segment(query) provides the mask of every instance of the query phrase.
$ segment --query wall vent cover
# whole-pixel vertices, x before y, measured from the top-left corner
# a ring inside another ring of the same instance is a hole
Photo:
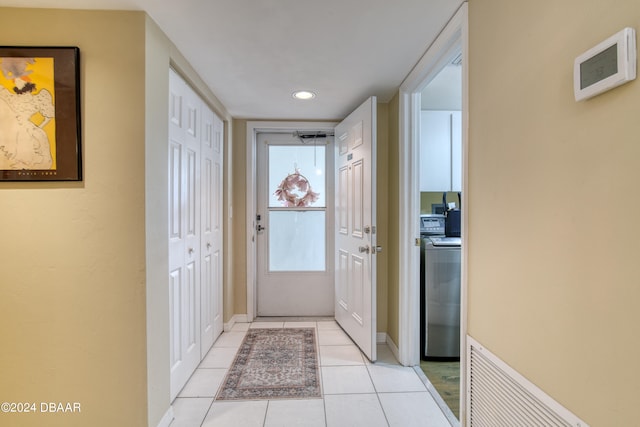
[[[467,336],[467,354],[469,365],[467,380],[467,393],[468,414],[467,425],[474,427],[505,427],[526,426],[553,427],[557,426],[572,427],[590,427],[577,417],[469,336]]]

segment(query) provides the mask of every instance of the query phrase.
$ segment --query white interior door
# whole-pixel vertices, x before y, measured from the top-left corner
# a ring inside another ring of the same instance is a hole
[[[222,213],[223,169],[222,165],[223,151],[222,137],[223,131],[223,121],[203,103],[202,110],[201,176],[201,237],[200,242],[201,264],[201,301],[200,305],[201,359],[205,356],[217,337],[221,334],[223,327],[222,296]]]
[[[333,316],[334,312],[333,232],[326,232],[333,229],[333,180],[331,146],[332,138],[327,136],[303,140],[290,133],[257,133],[257,229],[255,235],[257,239],[257,316]]]
[[[200,362],[200,228],[200,115],[199,100],[196,95],[178,75],[171,71],[170,76],[169,149],[169,196],[170,200],[169,223],[170,326],[171,360],[170,370],[171,396],[172,401]]]
[[[376,97],[371,97],[366,101],[337,126],[335,132],[336,193],[335,262],[335,316],[337,321],[372,362],[376,360],[376,208]]]

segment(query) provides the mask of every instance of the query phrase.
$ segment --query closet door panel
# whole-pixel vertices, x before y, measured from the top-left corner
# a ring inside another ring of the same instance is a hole
[[[200,316],[200,272],[201,268],[200,251],[200,134],[200,99],[176,73],[170,71],[169,126],[169,162],[168,166],[169,184],[168,192],[169,202],[169,257],[170,343],[171,353],[170,384],[171,400],[175,398],[198,365],[201,359]]]

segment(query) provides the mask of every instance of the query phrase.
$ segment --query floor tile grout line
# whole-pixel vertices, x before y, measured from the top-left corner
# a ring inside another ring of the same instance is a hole
[[[328,427],[328,417],[326,405],[326,401],[325,397],[326,395],[326,391],[324,383],[324,377],[322,371],[322,359],[320,349],[321,351],[320,336],[320,331],[318,327],[318,322],[316,322],[316,331],[318,354],[317,352],[318,358],[318,373],[320,378],[321,388],[322,403],[323,407],[324,419],[324,426]]]
[[[376,387],[376,383],[373,381],[373,377],[371,375],[371,371],[367,365],[367,373],[369,376],[370,381],[371,379],[371,384],[373,384],[373,389],[375,390],[376,394],[376,399],[378,399],[378,405],[380,405],[380,411],[381,409],[383,416],[384,414],[384,419],[387,423],[387,426],[391,426],[391,424],[389,421],[389,416],[388,418],[387,413],[384,409],[384,406],[382,406],[382,401],[380,398],[380,394],[378,391],[378,387]],[[370,365],[373,366],[373,364]]]
[[[376,398],[379,404],[381,410],[385,418],[385,419],[387,426],[391,426],[387,415],[382,404],[378,390],[372,376],[371,371],[368,366],[373,366],[374,362],[373,362],[369,365],[365,364],[366,370],[375,392]]]
[[[267,399],[267,404],[265,410],[262,427],[264,427],[266,426],[267,416],[269,410],[270,402],[272,401],[268,400]]]
[[[215,395],[204,415],[199,427],[202,427],[204,424],[205,420],[206,420],[208,415],[212,408],[215,401]],[[217,396],[217,392],[216,390],[216,394]]]

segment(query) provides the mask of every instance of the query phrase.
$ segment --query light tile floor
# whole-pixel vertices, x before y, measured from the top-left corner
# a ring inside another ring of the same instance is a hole
[[[172,405],[175,418],[169,427],[360,427],[451,427],[448,418],[429,392],[424,378],[413,368],[400,366],[386,345],[378,345],[378,362],[371,363],[334,321],[292,322],[260,322],[249,324],[236,324],[230,332],[223,333],[203,360]],[[248,329],[266,327],[316,327],[323,396],[321,399],[283,400],[215,401],[214,398]]]

